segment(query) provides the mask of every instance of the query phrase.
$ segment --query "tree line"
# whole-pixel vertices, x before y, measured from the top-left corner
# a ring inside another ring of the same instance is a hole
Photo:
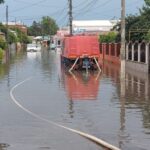
[[[131,14],[125,17],[126,24],[126,41],[133,41],[131,42],[137,41],[142,42],[140,41],[145,41],[149,42],[150,40],[150,0],[144,0],[144,6],[141,6],[143,7],[139,9],[139,13],[137,14]],[[115,25],[111,32],[105,35],[100,35],[99,37],[99,41],[102,42],[108,43],[113,42],[120,42],[121,40],[121,22],[120,22],[116,25]]]
[[[33,22],[31,26],[29,27],[28,28],[28,35],[31,36],[37,36],[42,35],[40,36],[48,35],[52,35],[56,34],[56,33],[58,29],[58,25],[57,25],[55,20],[52,18],[48,16],[44,16],[41,21],[38,22],[34,21]]]
[[[126,41],[148,41],[149,43],[150,39],[150,0],[144,0],[145,3],[143,7],[139,9],[139,13],[134,15],[131,15],[133,14],[127,16],[126,19]],[[120,34],[120,28],[121,30],[120,25],[121,27],[120,23],[118,24],[113,28],[116,29],[119,31]]]

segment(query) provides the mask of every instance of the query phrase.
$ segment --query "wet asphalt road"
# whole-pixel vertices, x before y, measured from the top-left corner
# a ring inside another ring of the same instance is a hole
[[[103,67],[103,71],[102,75],[97,72],[90,72],[87,74],[84,72],[74,72],[73,74],[69,74],[63,67],[61,67],[59,54],[53,51],[43,51],[40,53],[21,53],[13,55],[8,65],[6,64],[0,65],[0,150],[43,150],[47,149],[54,150],[74,150],[78,149],[83,150],[99,150],[103,149],[94,143],[76,134],[50,123],[52,121],[65,126],[91,134],[108,142],[124,150],[149,150],[150,144],[150,86],[149,76],[127,70],[125,82],[120,82],[119,75],[120,70],[118,66],[114,66],[111,64],[105,64]],[[15,85],[27,79],[30,79],[14,88],[13,95],[17,103],[14,102],[10,96],[10,92]],[[23,108],[19,108],[20,104]]]

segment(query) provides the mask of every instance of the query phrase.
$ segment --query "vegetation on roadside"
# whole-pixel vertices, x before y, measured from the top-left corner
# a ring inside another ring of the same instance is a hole
[[[128,15],[126,18],[126,40],[128,41],[132,40],[133,41],[141,41],[143,40],[150,41],[150,14],[149,16],[150,12],[150,0],[144,0],[145,4],[144,5],[140,10],[139,8],[139,14],[133,15]],[[121,25],[119,22],[114,28],[115,29],[120,33]]]
[[[99,42],[102,43],[113,43],[117,42],[117,39],[118,33],[111,31],[113,32],[109,32],[108,34],[99,35]]]
[[[4,1],[4,0],[0,0],[0,4],[5,2]]]
[[[17,28],[10,28],[8,31],[8,43],[10,44],[19,42],[22,43],[26,44],[31,42],[30,38],[24,33],[20,30]],[[7,34],[7,30],[5,26],[1,24],[0,25],[0,31],[4,33],[6,35]],[[2,43],[0,46],[0,47],[4,49],[6,45],[6,40],[5,40],[1,38],[0,37],[0,41],[3,41],[1,42],[0,43]]]
[[[31,40],[27,35],[17,28],[13,28],[13,29],[15,32],[17,36],[17,42],[24,43],[24,44],[31,43]]]
[[[4,38],[0,36],[0,61],[2,61],[4,53],[3,49],[7,46],[6,45]],[[4,0],[0,0],[0,4],[5,2],[4,1]]]
[[[31,26],[29,27],[28,28],[28,35],[33,36],[37,36],[42,35],[40,36],[48,35],[52,35],[56,34],[56,33],[58,29],[58,25],[57,25],[55,20],[52,18],[48,16],[44,16],[46,17],[43,17],[41,21],[38,22],[34,21],[33,22]]]
[[[0,47],[1,49],[5,49],[6,47],[6,42],[4,38],[0,36]]]
[[[3,58],[4,52],[0,47],[0,62]]]

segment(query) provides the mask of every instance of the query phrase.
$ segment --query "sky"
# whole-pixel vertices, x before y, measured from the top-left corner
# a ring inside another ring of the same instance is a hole
[[[5,19],[6,5],[8,5],[9,11],[9,21],[20,21],[26,25],[30,26],[31,25],[33,21],[35,21],[39,22],[43,16],[49,16],[55,19],[57,23],[60,27],[64,26],[68,24],[68,0],[5,0],[5,3],[0,5],[0,22],[7,20]],[[72,0],[73,4],[73,19],[76,20],[102,20],[115,19],[119,19],[121,15],[121,0]],[[126,14],[137,14],[140,7],[141,9],[144,4],[144,0],[126,0]]]

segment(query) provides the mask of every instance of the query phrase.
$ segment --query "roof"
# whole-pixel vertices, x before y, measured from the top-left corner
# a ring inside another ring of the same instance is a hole
[[[6,35],[4,33],[0,31],[0,35]]]
[[[23,23],[19,22],[8,22],[8,25],[13,26],[18,25],[23,26]],[[3,25],[6,25],[6,22],[2,22]]]
[[[111,27],[119,21],[116,20],[74,20],[73,22],[73,26],[81,26],[79,27],[86,26],[92,26],[90,27],[94,26],[92,27],[99,26],[106,26]]]
[[[42,40],[44,38],[41,36],[38,36],[34,37],[34,40]]]

